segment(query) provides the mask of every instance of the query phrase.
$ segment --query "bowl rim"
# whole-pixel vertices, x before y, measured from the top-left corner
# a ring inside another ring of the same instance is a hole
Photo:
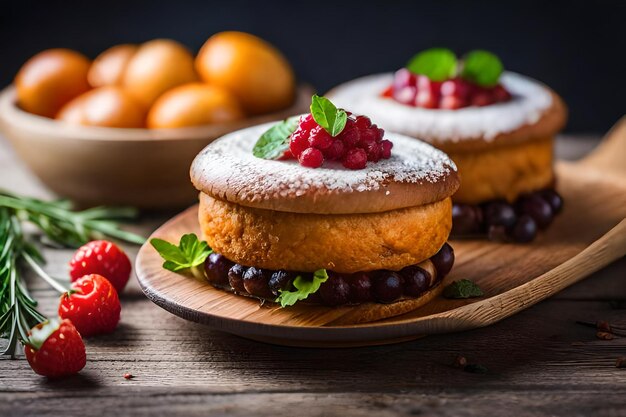
[[[311,95],[316,91],[308,84],[302,84],[297,87],[295,100],[291,106],[279,111],[251,117],[238,121],[209,125],[188,127],[151,129],[147,128],[123,128],[71,125],[64,122],[30,113],[20,108],[17,104],[17,94],[15,85],[11,84],[0,91],[0,128],[5,136],[8,128],[17,129],[43,135],[79,140],[135,141],[182,140],[195,140],[221,136],[229,132],[272,121],[278,121],[299,113],[308,107]]]

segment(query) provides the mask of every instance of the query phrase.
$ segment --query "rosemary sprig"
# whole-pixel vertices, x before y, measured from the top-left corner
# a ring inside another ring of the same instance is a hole
[[[77,247],[91,240],[109,237],[132,243],[142,244],[146,239],[131,232],[123,231],[114,220],[127,220],[136,217],[137,210],[129,208],[114,208],[98,207],[80,211],[72,211],[69,204],[64,201],[47,202],[39,199],[20,197],[4,191],[0,190],[0,338],[8,339],[8,343],[0,353],[15,356],[18,341],[25,342],[29,329],[46,318],[37,309],[37,302],[29,294],[23,279],[21,266],[29,268],[61,291],[63,287],[50,278],[39,265],[45,261],[36,248],[24,234],[22,228],[22,222],[27,221],[38,227],[52,242],[67,247]]]
[[[18,260],[34,248],[29,249],[24,239],[20,222],[7,208],[0,208],[0,314],[0,337],[8,339],[8,344],[1,353],[15,355],[18,340],[26,340],[29,329],[46,318],[36,310],[37,302],[30,296],[26,287],[23,282],[20,272],[17,266]]]

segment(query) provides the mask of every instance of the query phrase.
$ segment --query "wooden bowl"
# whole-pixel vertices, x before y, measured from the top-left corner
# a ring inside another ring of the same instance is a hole
[[[299,87],[295,103],[283,111],[249,118],[233,123],[174,129],[138,129],[74,126],[25,112],[17,106],[15,87],[9,86],[0,93],[0,130],[11,142],[16,152],[45,185],[58,195],[73,200],[81,206],[106,205],[129,205],[144,209],[160,209],[181,207],[193,203],[197,198],[197,192],[190,183],[189,168],[194,157],[208,144],[217,138],[229,132],[273,120],[280,120],[292,115],[307,112],[313,89],[307,85]]]

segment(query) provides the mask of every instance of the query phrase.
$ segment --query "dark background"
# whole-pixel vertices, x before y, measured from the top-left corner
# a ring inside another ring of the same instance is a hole
[[[537,1],[484,1],[480,2],[437,0],[419,2],[397,1],[310,1],[305,2],[232,0],[216,2],[208,1],[49,1],[1,1],[0,22],[0,85],[8,84],[23,62],[38,51],[52,47],[71,47],[93,57],[99,52],[117,43],[140,42],[159,37],[174,38],[196,51],[212,33],[232,29],[254,33],[278,46],[292,62],[300,79],[311,83],[321,91],[357,76],[400,68],[416,51],[433,46],[447,46],[460,53],[476,48],[488,49],[498,54],[507,68],[536,78],[548,84],[563,96],[570,108],[569,132],[604,132],[626,111],[626,1],[565,2]]]

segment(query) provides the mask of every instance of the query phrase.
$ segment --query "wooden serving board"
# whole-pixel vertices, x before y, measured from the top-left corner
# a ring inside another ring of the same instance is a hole
[[[531,244],[501,244],[480,240],[451,240],[456,256],[455,266],[443,284],[463,278],[473,280],[485,291],[485,297],[466,300],[450,300],[440,297],[423,307],[406,314],[375,322],[348,326],[335,324],[352,308],[304,305],[282,308],[270,303],[262,305],[256,300],[231,294],[214,288],[206,282],[164,270],[161,258],[148,243],[142,247],[136,260],[136,271],[141,287],[148,298],[163,308],[185,319],[209,325],[220,330],[257,340],[284,345],[322,347],[357,346],[392,343],[412,339],[429,334],[461,331],[489,325],[514,314],[554,294],[626,254],[626,118],[612,130],[595,152],[583,160],[575,163],[557,162],[558,189],[565,201],[564,209],[551,226]],[[170,220],[151,235],[175,242],[185,233],[200,233],[196,205]]]

